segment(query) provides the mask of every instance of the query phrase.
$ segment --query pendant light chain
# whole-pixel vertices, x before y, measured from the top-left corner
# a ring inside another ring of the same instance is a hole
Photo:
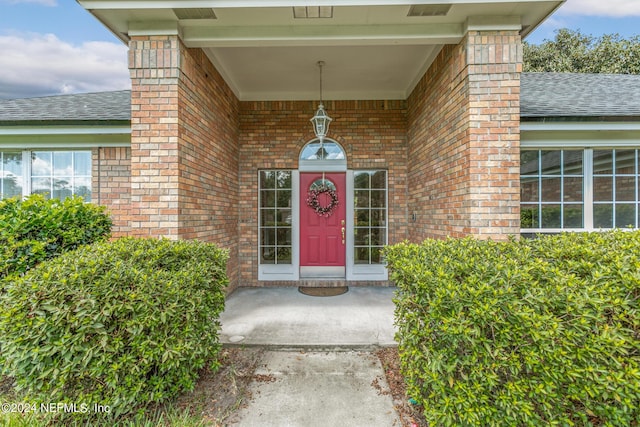
[[[320,104],[323,104],[323,99],[322,92],[323,94],[322,69],[325,63],[322,61],[318,61],[319,70],[320,74],[319,88],[320,96]]]

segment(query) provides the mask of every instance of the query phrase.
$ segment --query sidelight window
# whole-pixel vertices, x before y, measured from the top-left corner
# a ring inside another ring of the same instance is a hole
[[[292,171],[280,170],[259,171],[259,226],[260,264],[292,264],[292,228],[293,224],[292,201]]]
[[[354,264],[383,264],[382,250],[387,240],[387,176],[385,170],[377,170],[373,171],[354,171]]]

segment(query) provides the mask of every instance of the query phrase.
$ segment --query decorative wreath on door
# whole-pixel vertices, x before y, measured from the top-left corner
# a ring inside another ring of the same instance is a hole
[[[306,204],[314,210],[317,215],[326,217],[330,217],[335,209],[339,203],[338,197],[336,191],[331,189],[327,187],[323,187],[319,189],[313,189],[309,191],[306,200]],[[327,194],[331,198],[331,202],[328,205],[324,206],[321,204],[318,198],[321,194]]]

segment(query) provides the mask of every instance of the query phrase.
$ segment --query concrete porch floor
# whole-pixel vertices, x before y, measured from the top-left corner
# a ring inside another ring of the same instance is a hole
[[[336,348],[363,349],[381,346],[395,346],[394,305],[392,300],[396,287],[350,287],[348,292],[339,296],[323,297],[308,296],[299,292],[297,287],[279,287],[277,288],[239,288],[227,297],[226,307],[220,318],[222,326],[220,340],[223,345],[256,345],[277,348],[308,348],[329,349]]]

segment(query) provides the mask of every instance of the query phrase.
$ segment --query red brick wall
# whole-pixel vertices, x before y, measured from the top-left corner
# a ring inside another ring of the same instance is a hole
[[[179,169],[179,238],[213,242],[230,251],[228,273],[232,286],[237,285],[238,211],[238,116],[239,102],[221,76],[212,65],[201,49],[189,49],[182,52],[181,83],[178,90],[179,116],[179,151],[178,155]]]
[[[131,188],[130,177],[131,160],[130,155],[130,149],[126,147],[116,148],[93,148],[92,153],[92,202],[107,207],[113,220],[112,237],[120,237],[130,233],[130,192]]]
[[[240,163],[239,227],[240,243],[239,249],[240,281],[243,285],[255,286],[286,285],[292,282],[257,282],[258,265],[257,247],[258,243],[258,233],[257,178],[259,169],[297,169],[300,150],[314,137],[310,121],[318,105],[312,101],[296,102],[273,102],[241,102],[240,107]],[[346,152],[349,169],[387,169],[389,192],[389,243],[405,240],[407,234],[406,209],[406,103],[402,101],[330,101],[324,103],[328,113],[333,119],[328,137],[333,138],[342,145]]]
[[[131,192],[131,235],[196,239],[215,243],[230,251],[228,274],[232,288],[237,285],[237,257],[238,133],[238,101],[220,76],[200,49],[186,49],[177,36],[140,36],[130,40],[129,64],[132,81]]]
[[[471,234],[483,238],[489,237],[499,239],[519,234],[519,78],[521,70],[522,50],[519,35],[515,32],[469,32],[460,44],[445,46],[408,99],[408,168],[409,214],[416,214],[415,222],[410,227],[410,239],[417,241],[430,237],[460,237]]]
[[[129,65],[132,82],[131,117],[131,234],[137,236],[179,238],[178,210],[179,184],[178,167],[179,138],[178,129],[178,91],[180,72],[181,44],[176,36],[138,36],[131,39],[129,46]]]

